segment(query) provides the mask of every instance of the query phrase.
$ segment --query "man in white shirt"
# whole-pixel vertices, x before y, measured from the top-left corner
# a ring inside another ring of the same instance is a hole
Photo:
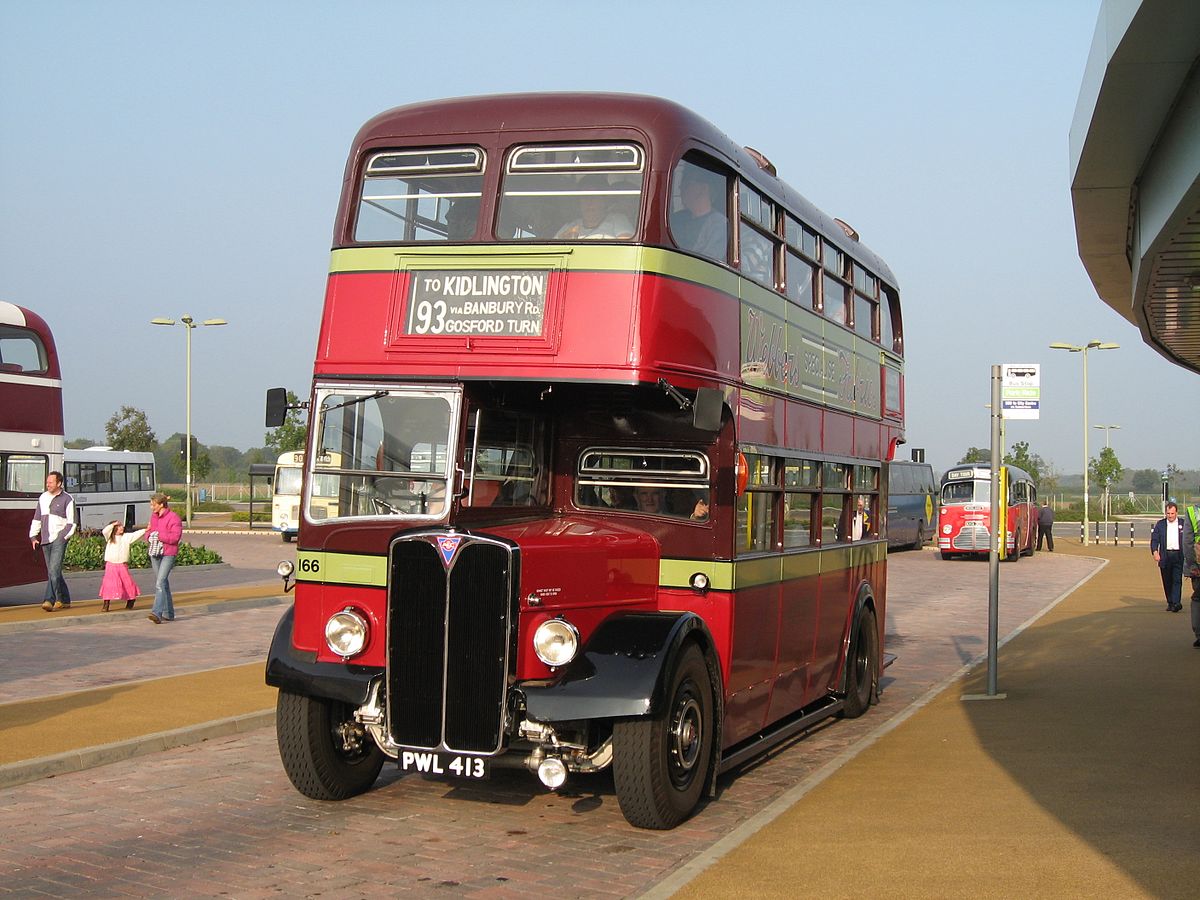
[[[53,471],[48,474],[45,484],[46,490],[39,498],[29,532],[33,549],[37,550],[40,544],[45,559],[48,580],[42,609],[48,611],[70,608],[71,600],[68,587],[62,573],[67,542],[75,530],[75,510],[73,498],[63,490],[63,478],[61,472]]]
[[[1166,516],[1155,524],[1151,534],[1150,546],[1153,557],[1159,565],[1168,611],[1177,612],[1182,610],[1181,596],[1182,580],[1184,564],[1182,524],[1179,520],[1177,504],[1173,501],[1168,501],[1165,508]]]

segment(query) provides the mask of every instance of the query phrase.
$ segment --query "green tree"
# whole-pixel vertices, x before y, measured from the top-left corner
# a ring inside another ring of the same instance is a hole
[[[90,438],[73,438],[65,442],[64,447],[68,449],[85,449],[91,447],[96,446],[96,442]]]
[[[962,465],[969,464],[990,464],[991,458],[990,450],[985,448],[970,447],[959,461],[958,464]]]
[[[154,451],[157,442],[155,434],[150,427],[145,413],[133,407],[124,405],[105,424],[106,444],[117,450],[144,451]]]
[[[272,461],[284,452],[304,449],[307,435],[307,426],[303,418],[303,410],[295,408],[299,403],[299,398],[290,391],[286,395],[289,408],[282,425],[267,432],[265,436],[266,449],[272,453]]]
[[[1088,468],[1089,472],[1089,478],[1098,486],[1112,485],[1119,481],[1124,470],[1115,453],[1109,446],[1100,451],[1099,457],[1090,460]]]
[[[207,449],[201,448],[193,458],[191,462],[193,482],[207,479],[212,469],[212,460]]]
[[[1014,443],[1011,449],[1004,457],[1004,463],[1023,469],[1031,475],[1035,483],[1040,487],[1042,474],[1048,466],[1039,454],[1031,453],[1028,442],[1019,441]]]
[[[1142,493],[1149,493],[1157,491],[1161,482],[1161,476],[1159,472],[1153,469],[1139,469],[1132,472],[1132,487],[1135,492]]]

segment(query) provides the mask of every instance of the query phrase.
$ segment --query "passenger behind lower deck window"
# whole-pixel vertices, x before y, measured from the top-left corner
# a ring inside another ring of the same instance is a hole
[[[601,487],[581,486],[578,502],[581,507],[630,511],[651,515],[687,519],[694,521],[707,521],[709,514],[708,493],[706,489],[683,487],[636,486],[632,487],[618,485]]]

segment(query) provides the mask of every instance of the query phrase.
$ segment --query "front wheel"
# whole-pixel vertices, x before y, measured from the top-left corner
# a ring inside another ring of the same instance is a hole
[[[343,800],[366,791],[375,783],[383,764],[384,755],[360,724],[354,720],[352,708],[347,704],[323,698],[301,695],[281,690],[277,702],[277,739],[282,763],[290,781],[301,794],[316,800]]]
[[[918,524],[917,535],[912,549],[920,550],[923,548],[926,542],[925,527],[924,523],[922,522]]]
[[[860,612],[857,620],[853,642],[847,657],[846,686],[846,696],[843,715],[847,718],[858,717],[865,713],[875,695],[878,681],[878,637],[874,613],[865,606]]]
[[[655,716],[615,722],[613,728],[613,772],[619,806],[628,822],[637,827],[662,830],[673,828],[691,814],[698,802],[707,777],[715,739],[713,694],[704,657],[696,644],[690,644],[683,653],[673,675],[664,708]]]

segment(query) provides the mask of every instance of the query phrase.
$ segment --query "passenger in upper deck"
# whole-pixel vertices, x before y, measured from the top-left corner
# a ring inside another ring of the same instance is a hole
[[[447,236],[449,240],[464,240],[474,235],[479,217],[480,201],[479,197],[463,197],[455,200],[445,217],[447,228]]]
[[[677,243],[683,249],[714,259],[726,261],[728,257],[728,228],[726,216],[718,209],[714,208],[713,185],[721,177],[685,161],[676,168],[680,182],[680,198],[684,207],[671,215],[671,229]]]
[[[555,235],[556,239],[616,239],[625,240],[632,237],[634,229],[633,224],[625,215],[610,210],[611,195],[600,193],[588,193],[578,197],[581,216],[563,225]],[[606,178],[601,175],[587,175],[576,185],[581,191],[605,191],[611,188]]]

